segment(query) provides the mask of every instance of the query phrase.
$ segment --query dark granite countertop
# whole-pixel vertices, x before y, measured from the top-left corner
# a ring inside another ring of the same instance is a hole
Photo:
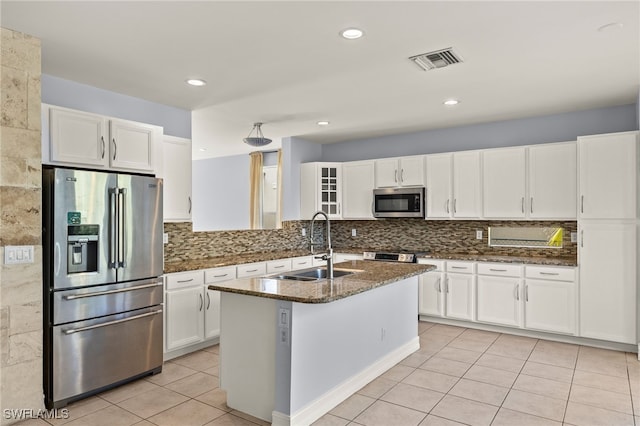
[[[256,277],[232,280],[209,285],[208,288],[212,290],[304,303],[326,303],[341,299],[436,269],[433,265],[393,263],[364,261],[354,260],[335,264],[335,269],[347,269],[360,271],[350,275],[336,278],[332,280],[322,279],[315,281],[298,281]]]

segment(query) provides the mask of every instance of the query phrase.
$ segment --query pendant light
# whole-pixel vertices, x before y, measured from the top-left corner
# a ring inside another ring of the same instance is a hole
[[[247,137],[242,140],[250,146],[259,147],[266,145],[272,142],[272,140],[264,137],[261,128],[262,123],[258,122],[253,124],[254,125],[251,131]],[[255,136],[251,136],[255,129],[256,134]]]

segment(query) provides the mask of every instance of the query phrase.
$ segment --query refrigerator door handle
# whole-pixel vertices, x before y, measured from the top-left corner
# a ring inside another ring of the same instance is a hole
[[[126,268],[126,242],[125,238],[126,232],[126,200],[127,188],[118,188],[118,196],[119,200],[118,207],[118,218],[119,226],[118,231],[119,235],[118,248],[118,267]]]
[[[54,269],[54,276],[56,276],[57,277],[60,271],[61,263],[61,248],[59,242],[56,242],[54,248],[54,262],[56,265]]]
[[[117,196],[118,188],[109,188],[109,228],[110,226],[109,235],[109,261],[108,268],[117,268],[116,254],[118,243],[118,231],[117,233],[118,225],[118,198]]]

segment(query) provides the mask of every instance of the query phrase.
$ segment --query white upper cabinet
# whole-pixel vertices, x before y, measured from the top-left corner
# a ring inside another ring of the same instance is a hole
[[[322,210],[332,219],[338,219],[342,218],[342,163],[331,163],[315,162],[313,163],[304,163],[300,165],[300,195],[301,205],[300,207],[301,219],[309,220],[316,211]]]
[[[526,178],[526,149],[522,147],[510,148],[491,149],[483,151],[483,204],[484,218],[525,218]]]
[[[579,197],[578,201],[579,219],[636,219],[637,179],[636,175],[637,149],[637,132],[626,133],[610,134],[580,137],[578,139],[579,167]]]
[[[155,172],[157,154],[163,131],[162,127],[112,118],[65,108],[43,105],[43,109],[49,109],[49,138],[46,151],[43,148],[43,162],[55,164],[72,165],[96,169],[100,168],[152,174]]]
[[[481,194],[480,155],[479,151],[426,155],[426,186],[427,218],[477,218],[481,216]]]
[[[160,176],[164,179],[163,207],[164,221],[191,221],[192,203],[192,140],[170,136],[164,136],[162,144],[162,172]]]
[[[95,168],[109,166],[107,119],[99,115],[65,109],[49,108],[49,134],[50,138],[49,143],[50,161],[53,162],[89,165]]]
[[[375,161],[375,182],[376,188],[407,186],[424,186],[424,156],[413,156],[408,157],[384,159]]]
[[[345,219],[373,219],[372,208],[373,200],[374,178],[374,161],[357,161],[355,162],[345,162],[342,166],[343,190],[343,206],[342,217]]]
[[[576,219],[576,162],[577,158],[575,142],[569,142],[532,146],[528,148],[529,180],[529,195],[527,213],[530,218],[543,219]]]

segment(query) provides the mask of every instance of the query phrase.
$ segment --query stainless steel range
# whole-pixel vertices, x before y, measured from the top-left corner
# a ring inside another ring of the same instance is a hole
[[[160,372],[162,368],[163,315],[162,180],[153,177],[45,167],[43,173],[44,362],[44,381],[45,403],[48,408],[60,408],[73,401],[143,375]]]

